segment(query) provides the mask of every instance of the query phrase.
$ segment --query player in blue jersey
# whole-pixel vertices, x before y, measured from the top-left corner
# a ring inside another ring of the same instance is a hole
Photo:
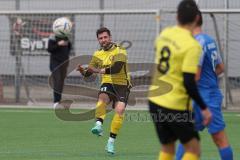
[[[198,88],[201,95],[203,99],[209,108],[212,114],[212,120],[207,127],[208,131],[211,135],[214,142],[218,148],[221,160],[233,160],[233,152],[231,147],[227,138],[226,132],[224,131],[225,125],[223,117],[221,110],[221,105],[223,97],[219,88],[218,83],[218,77],[224,70],[224,66],[221,58],[219,54],[215,40],[207,34],[202,33],[201,27],[202,25],[202,17],[199,11],[200,19],[198,25],[194,31],[195,39],[201,44],[202,48],[202,55],[200,59],[198,71],[196,75],[196,79],[198,82]],[[203,118],[201,114],[201,110],[199,108],[196,103],[193,103],[194,110],[195,126],[196,130],[201,131],[206,127],[202,124]],[[184,149],[182,144],[179,144],[176,156],[176,160],[181,160],[184,153]]]

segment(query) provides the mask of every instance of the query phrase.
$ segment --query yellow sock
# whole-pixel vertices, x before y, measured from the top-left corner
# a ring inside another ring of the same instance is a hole
[[[182,160],[199,160],[199,157],[195,154],[189,152],[185,152],[185,154],[183,156]]]
[[[174,156],[174,155],[169,153],[163,152],[161,151],[159,155],[159,160],[173,160]]]
[[[112,121],[111,126],[111,133],[116,134],[117,135],[122,125],[124,119],[124,115],[120,115],[116,113],[115,114]]]
[[[96,109],[95,116],[96,118],[100,118],[104,120],[104,119],[106,115],[106,108],[107,104],[106,103],[102,101],[98,101],[96,105]]]

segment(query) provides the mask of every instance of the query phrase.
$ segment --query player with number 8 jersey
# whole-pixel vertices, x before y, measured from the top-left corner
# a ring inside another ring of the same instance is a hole
[[[172,86],[172,90],[166,94],[157,96],[155,95],[151,95],[151,92],[149,92],[149,100],[155,103],[163,106],[167,108],[178,110],[188,110],[191,106],[190,102],[190,98],[183,84],[183,72],[192,73],[196,73],[201,51],[201,47],[198,42],[194,39],[189,31],[178,26],[166,28],[156,40],[155,45],[156,50],[155,59],[157,66],[152,82],[152,86],[150,88],[151,91],[155,86],[159,86],[159,82],[163,81],[168,83]]]
[[[193,37],[193,31],[197,23],[199,18],[198,14],[199,10],[195,2],[191,0],[182,0],[178,6],[177,17],[177,25],[175,26],[164,29],[160,35],[156,38],[155,45],[155,58],[156,68],[155,66],[151,85],[149,89],[149,94],[148,98],[149,102],[149,109],[161,144],[162,144],[159,156],[159,160],[173,160],[175,152],[175,143],[177,139],[183,144],[186,152],[183,157],[183,160],[198,160],[200,155],[199,135],[195,130],[191,117],[192,113],[191,98],[195,100],[198,103],[205,118],[204,123],[206,125],[211,121],[211,114],[207,108],[198,91],[195,80],[195,75],[198,68],[198,64],[201,52],[201,46]],[[167,85],[172,87],[166,92]]]

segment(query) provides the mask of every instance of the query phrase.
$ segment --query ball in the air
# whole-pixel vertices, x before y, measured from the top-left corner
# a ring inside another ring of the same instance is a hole
[[[62,36],[62,37],[70,35],[72,28],[72,23],[69,18],[65,17],[59,17],[61,18],[57,18],[53,23],[53,26],[52,26],[54,34],[58,36]]]

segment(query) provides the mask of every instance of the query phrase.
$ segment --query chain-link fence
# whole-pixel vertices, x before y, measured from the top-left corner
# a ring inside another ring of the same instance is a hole
[[[49,58],[47,52],[45,51],[46,47],[47,37],[39,37],[32,32],[34,28],[39,27],[48,33],[53,19],[61,15],[61,12],[50,13],[53,10],[63,11],[65,15],[72,17],[75,24],[73,41],[75,45],[73,55],[77,56],[86,54],[91,55],[98,45],[95,36],[95,32],[98,27],[104,25],[110,28],[113,33],[113,37],[116,42],[124,42],[126,46],[131,42],[132,47],[128,50],[130,61],[141,62],[153,60],[153,42],[156,35],[156,32],[167,26],[175,23],[175,9],[180,0],[174,0],[170,1],[166,0],[154,0],[146,1],[142,0],[122,1],[100,0],[84,0],[80,1],[76,0],[54,0],[50,1],[46,0],[39,1],[23,0],[2,0],[0,3],[0,10],[18,10],[26,13],[2,12],[0,18],[2,25],[0,26],[1,66],[1,87],[3,91],[0,95],[6,101],[16,101],[16,96],[25,101],[36,95],[33,99],[40,101],[50,100],[52,91],[47,86],[47,78],[50,73],[48,68],[49,62]],[[240,25],[239,20],[239,11],[237,10],[240,6],[240,2],[236,0],[231,1],[227,0],[216,0],[206,1],[198,0],[197,2],[204,12],[204,31],[212,36],[217,40],[226,65],[226,73],[221,82],[221,86],[226,100],[224,104],[228,107],[238,108],[240,103],[239,99],[240,73],[239,68],[239,54],[238,50]],[[15,43],[18,41],[14,35],[13,26],[19,17],[26,23],[24,31],[27,35],[20,43]],[[116,10],[114,9],[132,11],[138,9],[153,9],[154,14],[137,13],[126,15],[122,15],[114,13],[100,14],[95,11]],[[161,10],[160,15],[160,26],[155,25],[159,22],[155,17],[159,10]],[[16,48],[25,47],[22,54],[15,54],[21,51]],[[39,88],[30,89],[36,84],[41,84]],[[28,14],[29,10],[39,12],[39,14],[34,13]],[[236,9],[225,13],[223,9],[232,9]],[[75,14],[79,11],[85,10],[87,13]],[[42,94],[38,93],[44,87],[46,91]],[[71,73],[71,77],[73,80],[76,73]],[[66,13],[67,10],[76,10],[71,13]],[[80,83],[78,78],[75,77],[75,82]],[[50,14],[43,14],[43,9]],[[91,10],[95,10],[92,15]],[[16,76],[21,78],[16,80]]]

